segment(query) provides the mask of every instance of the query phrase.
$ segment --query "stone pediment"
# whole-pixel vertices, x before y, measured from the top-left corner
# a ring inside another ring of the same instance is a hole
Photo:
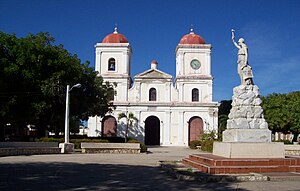
[[[159,70],[155,69],[150,69],[142,73],[135,76],[134,78],[137,79],[172,79],[172,76]]]

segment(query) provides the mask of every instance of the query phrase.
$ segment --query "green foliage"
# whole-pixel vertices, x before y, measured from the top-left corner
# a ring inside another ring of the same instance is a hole
[[[293,144],[293,142],[289,140],[278,140],[274,142],[283,142],[285,144]]]
[[[140,143],[141,152],[147,152],[147,148],[148,149],[146,145],[143,143],[135,139],[131,138],[129,138],[128,143]]]
[[[281,132],[286,133],[291,132],[295,135],[293,141],[296,141],[296,139],[300,132],[300,93],[299,91],[297,92],[293,92],[286,94],[271,94],[267,96],[262,98],[262,106],[264,111],[264,115],[267,122],[268,122],[269,128],[271,130],[274,132]]]
[[[227,125],[228,116],[230,112],[230,109],[233,107],[231,106],[232,100],[222,100],[219,107],[218,108],[218,137],[220,137],[221,139],[223,131],[226,129]]]
[[[287,132],[289,128],[289,123],[290,123],[287,105],[287,101],[286,96],[285,94],[271,94],[265,97],[262,97],[262,107],[264,111],[264,115],[267,122],[268,122],[269,128],[271,130],[274,132]]]
[[[297,92],[292,92],[287,94],[288,101],[290,108],[290,117],[291,121],[290,128],[290,133],[291,131],[294,135],[295,140],[292,140],[296,142],[296,138],[299,135],[300,131],[300,91]]]
[[[21,129],[29,124],[34,124],[37,128],[40,135],[43,136],[46,128],[51,131],[59,132],[63,130],[64,124],[65,100],[65,92],[67,84],[71,86],[79,82],[83,86],[79,89],[76,88],[72,90],[70,98],[70,127],[72,130],[72,120],[76,121],[85,120],[90,116],[103,116],[108,112],[113,110],[112,98],[115,93],[113,84],[104,83],[102,78],[90,67],[87,60],[83,65],[77,56],[70,53],[60,45],[54,45],[55,39],[48,33],[39,33],[35,35],[31,34],[23,38],[18,38],[13,34],[0,33],[0,128],[9,123],[13,127]]]
[[[221,138],[222,138],[222,134],[224,130],[226,130],[227,125],[228,115],[222,114],[224,115],[219,115],[218,120],[218,137]]]
[[[81,147],[81,142],[85,142],[102,143],[106,143],[110,142],[108,140],[98,139],[70,139],[70,143],[73,143],[74,144],[74,148],[76,149],[80,149]],[[44,137],[37,140],[40,142],[55,142],[62,143],[64,142],[64,138],[52,138]]]
[[[59,138],[47,137],[43,137],[39,139],[38,138],[38,142],[54,142],[63,143],[64,142],[64,138]]]
[[[197,149],[197,146],[201,146],[201,141],[199,140],[194,140],[189,143],[189,148],[193,149]]]
[[[201,134],[200,136],[201,150],[211,152],[213,151],[213,142],[217,140],[216,137],[217,137],[215,132],[213,131],[210,132]]]
[[[232,107],[231,102],[232,104],[232,100],[222,100],[219,107],[218,108],[218,112],[219,116],[223,115],[227,115],[229,114]]]

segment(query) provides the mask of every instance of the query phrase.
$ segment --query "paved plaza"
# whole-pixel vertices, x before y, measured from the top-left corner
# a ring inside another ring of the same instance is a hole
[[[200,151],[179,147],[153,147],[148,154],[68,154],[46,155],[18,156],[0,157],[0,191],[25,190],[51,190],[55,191],[80,190],[175,190],[214,190],[265,191],[295,191],[300,190],[300,181],[280,181],[258,182],[224,183],[206,183],[183,181],[179,181],[173,178],[159,168],[156,162],[161,161],[179,160],[193,153],[200,153]]]

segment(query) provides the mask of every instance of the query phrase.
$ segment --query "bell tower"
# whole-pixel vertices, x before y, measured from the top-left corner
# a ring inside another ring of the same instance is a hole
[[[211,45],[205,43],[204,39],[200,36],[194,33],[194,29],[190,29],[190,33],[182,37],[176,49],[176,74],[175,85],[178,90],[179,96],[178,100],[184,102],[198,102],[207,103],[212,102],[212,85],[211,64]]]
[[[114,32],[106,36],[102,41],[102,43],[97,43],[95,46],[96,49],[95,54],[96,54],[95,69],[103,77],[104,81],[108,81],[111,83],[116,83],[117,85],[116,90],[117,94],[114,99],[115,102],[124,102],[128,101],[128,90],[130,87],[131,82],[130,73],[130,64],[132,52],[131,46],[125,36],[119,33],[117,27],[115,27]]]

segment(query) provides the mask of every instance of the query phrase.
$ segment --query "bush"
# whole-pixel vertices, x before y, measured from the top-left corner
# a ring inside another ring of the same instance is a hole
[[[110,142],[108,140],[98,139],[88,139],[84,138],[86,139],[70,139],[70,143],[73,143],[74,144],[74,148],[76,149],[80,149],[81,147],[81,142],[87,142],[102,143],[106,143]],[[43,137],[38,140],[40,142],[55,142],[62,143],[64,142],[64,138]]]
[[[217,138],[215,137],[217,137],[215,132],[213,131],[212,131],[208,133],[203,133],[200,137],[201,150],[211,152],[213,151],[213,142],[217,140]]]
[[[64,138],[59,138],[47,137],[43,137],[39,139],[38,138],[37,142],[54,142],[63,143],[64,142]]]
[[[293,144],[292,141],[288,140],[278,140],[274,142],[283,142],[285,144]]]
[[[197,149],[197,146],[201,146],[201,141],[199,140],[194,140],[189,143],[189,147],[192,149]]]
[[[135,139],[131,138],[128,138],[130,139],[126,142],[129,143],[140,143],[141,152],[147,152],[147,146],[143,143]]]

